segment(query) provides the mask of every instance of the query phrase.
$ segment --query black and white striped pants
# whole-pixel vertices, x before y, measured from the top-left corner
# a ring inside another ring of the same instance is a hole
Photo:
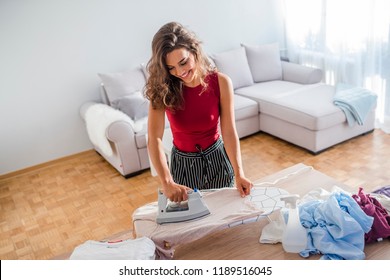
[[[230,161],[226,153],[223,142],[220,138],[216,142],[204,151],[198,146],[197,147],[198,152],[194,153],[188,153],[180,151],[174,145],[172,149],[170,168],[174,182],[195,189],[216,189],[229,187],[233,187],[234,181],[234,172]]]

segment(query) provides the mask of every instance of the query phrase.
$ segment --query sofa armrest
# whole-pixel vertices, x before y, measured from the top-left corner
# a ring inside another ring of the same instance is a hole
[[[123,175],[127,176],[141,170],[142,166],[136,142],[135,134],[134,123],[129,117],[123,115],[113,108],[105,104],[94,102],[87,102],[80,107],[80,114],[86,123],[88,135],[95,149],[100,154]],[[86,112],[90,109],[93,111],[97,109],[92,116],[92,111]],[[92,128],[90,126],[97,126],[98,127]],[[96,119],[91,121],[91,117]],[[96,107],[92,107],[95,105],[99,105]]]
[[[101,106],[101,114],[102,112],[101,118],[105,118],[110,116],[112,110],[115,114],[115,118],[113,118],[111,122],[113,123],[119,121],[125,123],[127,128],[131,130],[133,134],[140,130],[140,129],[135,123],[132,119],[123,113],[117,110],[106,104],[95,102],[85,102],[80,108],[80,114],[83,120],[86,121],[86,116],[87,112],[92,106],[97,105]],[[110,124],[110,122],[109,121],[106,125]]]
[[[85,122],[89,138],[94,145],[96,147],[107,156],[112,156],[113,153],[110,141],[115,143],[123,140],[132,142],[134,139],[134,135],[136,132],[135,122],[128,116],[122,112],[111,107],[105,104],[94,102],[87,102],[80,107],[80,114]],[[112,129],[118,127],[121,129]]]
[[[128,122],[121,120],[120,121],[116,121],[110,124],[107,129],[106,132],[107,139],[115,143],[127,142],[131,142],[135,144],[135,133],[133,128],[131,124]]]
[[[113,142],[116,148],[116,152],[119,168],[122,169],[125,174],[130,174],[138,171],[142,169],[141,161],[136,142],[135,134],[133,128],[128,122],[124,121],[116,121],[111,124],[107,129],[106,134],[109,141]]]
[[[321,69],[314,68],[294,63],[283,61],[282,62],[282,63],[283,80],[302,84],[312,84],[316,83],[321,82],[323,73]]]

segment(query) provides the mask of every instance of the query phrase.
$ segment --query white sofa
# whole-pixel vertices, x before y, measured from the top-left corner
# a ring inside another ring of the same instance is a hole
[[[211,55],[212,60],[220,71],[229,75],[232,80],[234,89],[235,115],[237,131],[240,138],[262,131],[268,133],[305,149],[315,154],[336,144],[374,129],[374,108],[370,112],[365,121],[364,125],[349,126],[342,110],[333,104],[334,87],[321,83],[322,75],[321,70],[280,60],[278,44],[269,45],[253,46],[244,45],[235,49]],[[140,67],[119,73],[98,74],[102,78],[101,94],[102,104],[90,102],[83,105],[80,111],[83,118],[86,122],[88,133],[96,151],[100,154],[126,178],[150,167],[146,144],[147,100],[143,99],[141,92],[146,81],[146,73],[144,67]],[[100,118],[104,119],[98,123],[106,123],[105,127],[100,128],[100,138],[106,139],[106,143],[92,138],[95,131],[91,131],[91,119],[96,122]],[[106,122],[106,115],[117,114],[116,118]],[[90,113],[99,106],[97,116]]]
[[[215,63],[219,70],[229,75],[233,82],[235,95],[257,101],[259,108],[259,130],[268,133],[305,149],[316,154],[334,145],[359,135],[373,131],[375,116],[375,103],[372,104],[363,124],[349,124],[343,111],[333,103],[333,99],[336,92],[336,87],[321,83],[322,77],[322,70],[283,61],[280,59],[279,48],[277,44],[269,44],[256,46],[243,45],[239,48],[223,52],[212,56]]]

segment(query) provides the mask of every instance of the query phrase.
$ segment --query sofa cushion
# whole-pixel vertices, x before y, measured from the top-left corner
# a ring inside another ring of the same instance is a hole
[[[278,43],[274,43],[272,44],[268,44],[253,46],[242,44],[245,48],[249,66],[251,71],[254,82],[261,82],[275,80],[282,80],[282,68],[280,56],[280,52]]]
[[[312,130],[321,130],[345,122],[346,118],[342,111],[336,106],[332,102],[335,91],[333,86],[323,84],[305,85],[301,85],[284,81],[269,81],[271,82],[257,83],[250,87],[243,88],[236,91],[236,93],[253,99],[257,101],[260,108],[260,114],[266,114],[280,119],[306,128]]]
[[[147,141],[146,137],[147,131],[147,123],[145,123],[145,125],[143,129],[138,133],[135,136],[136,145],[138,149],[146,148],[147,146]]]
[[[148,116],[149,101],[143,97],[141,92],[136,92],[122,97],[121,97],[113,101],[112,102],[111,106],[125,113],[132,119],[135,121],[143,118]]]
[[[107,93],[108,100],[110,104],[115,100],[120,98],[131,94],[137,91],[141,91],[145,85],[146,81],[145,77],[140,67],[122,72],[110,73],[97,73],[101,80]]]
[[[301,84],[312,84],[321,82],[323,74],[323,71],[320,69],[289,62],[283,61],[281,63],[282,67],[283,79],[285,81],[293,82]]]
[[[234,89],[235,89],[251,85],[253,84],[252,74],[251,74],[246,55],[245,48],[241,47],[239,48],[211,55],[211,57],[219,71],[229,76],[232,81]]]
[[[257,102],[249,98],[235,94],[234,97],[234,104],[235,120],[237,121],[245,119],[250,118],[259,114],[259,107]]]

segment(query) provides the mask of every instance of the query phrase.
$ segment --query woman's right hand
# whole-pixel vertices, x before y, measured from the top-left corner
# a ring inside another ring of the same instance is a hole
[[[179,202],[183,201],[188,200],[188,192],[192,190],[192,189],[185,186],[184,185],[180,185],[174,182],[171,182],[164,186],[162,191],[164,194],[170,201],[175,202]]]

